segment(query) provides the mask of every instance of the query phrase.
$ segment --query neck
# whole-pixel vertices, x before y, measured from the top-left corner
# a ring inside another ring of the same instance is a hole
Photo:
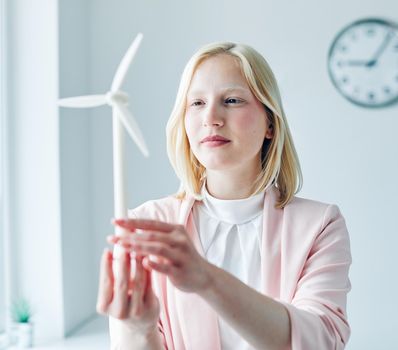
[[[248,198],[254,189],[254,183],[259,173],[259,170],[255,171],[245,171],[238,173],[232,171],[216,171],[207,169],[206,174],[206,187],[209,194],[218,199],[230,200]]]

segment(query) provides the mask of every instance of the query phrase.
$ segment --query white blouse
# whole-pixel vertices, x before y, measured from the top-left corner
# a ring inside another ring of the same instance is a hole
[[[264,195],[265,191],[249,198],[234,200],[221,200],[211,196],[204,185],[202,189],[203,201],[196,201],[193,210],[193,217],[207,261],[227,271],[254,289],[260,291],[262,282],[261,277],[261,241]],[[239,334],[222,319],[218,318],[222,350],[244,350],[253,349]]]

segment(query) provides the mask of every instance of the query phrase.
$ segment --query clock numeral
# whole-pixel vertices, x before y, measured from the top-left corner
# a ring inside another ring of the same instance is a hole
[[[342,43],[339,47],[339,49],[341,52],[346,53],[348,50],[347,46],[343,44]]]
[[[375,93],[371,91],[369,92],[368,93],[368,98],[370,101],[374,101],[375,99]]]
[[[389,94],[391,93],[391,90],[389,86],[385,86],[383,89],[384,93],[388,95]]]
[[[397,42],[394,46],[394,50],[397,51],[398,51],[398,44]]]
[[[376,28],[369,28],[366,30],[366,34],[369,36],[374,36],[376,32],[375,29]]]
[[[343,84],[347,84],[349,82],[349,78],[346,76],[344,76],[341,81],[342,81]]]

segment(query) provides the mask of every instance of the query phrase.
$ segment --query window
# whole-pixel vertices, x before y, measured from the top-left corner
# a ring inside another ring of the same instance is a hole
[[[6,127],[5,116],[5,89],[6,79],[5,75],[6,71],[5,67],[5,49],[6,43],[5,32],[6,28],[5,19],[5,0],[0,0],[0,335],[6,331],[6,316],[7,318],[6,297],[7,290],[5,269],[6,263],[6,258],[8,255],[5,250],[5,244],[6,240],[5,233],[5,188],[4,184],[6,179],[5,172],[5,163],[6,135],[5,131]],[[1,346],[1,340],[0,342],[0,348]]]

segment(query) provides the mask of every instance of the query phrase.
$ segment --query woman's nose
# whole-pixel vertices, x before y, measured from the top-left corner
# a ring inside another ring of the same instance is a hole
[[[207,104],[207,105],[203,112],[203,125],[206,126],[211,126],[215,125],[220,126],[224,124],[223,116],[222,113],[223,113],[221,109],[217,106],[214,104]]]

